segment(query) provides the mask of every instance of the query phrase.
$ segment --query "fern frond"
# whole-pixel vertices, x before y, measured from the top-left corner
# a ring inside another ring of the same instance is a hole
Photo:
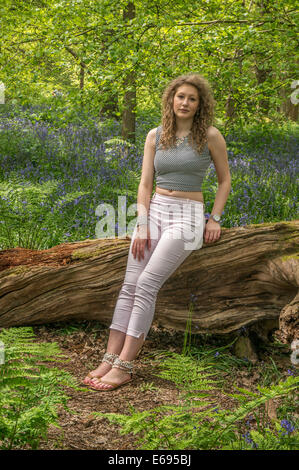
[[[60,387],[65,386],[78,389],[76,379],[67,372],[57,368],[49,367],[45,362],[64,362],[66,357],[59,349],[57,343],[33,343],[34,339],[33,329],[28,327],[22,328],[12,328],[0,331],[0,340],[5,344],[5,363],[0,366],[0,449],[18,448],[29,444],[34,450],[38,447],[40,439],[46,437],[49,424],[59,426],[57,422],[58,417],[56,410],[57,406],[62,405],[66,410],[68,397]]]

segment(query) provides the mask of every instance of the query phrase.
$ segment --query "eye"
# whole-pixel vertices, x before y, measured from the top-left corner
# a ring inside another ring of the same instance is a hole
[[[178,95],[178,98],[184,98],[184,96],[182,95]],[[191,98],[192,101],[195,101],[195,98]]]

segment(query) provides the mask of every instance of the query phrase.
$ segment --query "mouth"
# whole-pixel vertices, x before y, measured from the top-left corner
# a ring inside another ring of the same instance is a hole
[[[181,112],[189,112],[189,110],[184,109],[180,109]]]

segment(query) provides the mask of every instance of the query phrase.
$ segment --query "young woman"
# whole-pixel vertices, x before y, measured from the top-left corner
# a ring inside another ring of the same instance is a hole
[[[187,74],[174,79],[165,89],[162,100],[162,125],[149,131],[145,143],[141,179],[138,190],[137,205],[138,218],[131,241],[125,278],[116,305],[110,328],[107,350],[99,367],[88,374],[83,383],[97,390],[108,391],[132,381],[133,362],[137,356],[148,334],[154,317],[156,298],[159,290],[166,281],[191,253],[195,249],[200,249],[204,241],[210,243],[218,240],[221,233],[220,218],[231,189],[231,181],[225,140],[219,130],[212,125],[215,104],[209,82],[199,74]],[[204,202],[201,185],[212,158],[218,179],[218,187],[211,215],[206,224],[204,213]],[[152,198],[154,174],[156,172],[156,188]]]

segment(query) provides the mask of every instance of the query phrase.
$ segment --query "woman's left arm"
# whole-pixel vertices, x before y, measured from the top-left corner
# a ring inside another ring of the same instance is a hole
[[[211,125],[208,130],[208,145],[213,162],[214,163],[218,180],[218,187],[215,198],[214,204],[212,210],[211,215],[216,214],[221,216],[230,192],[231,190],[231,177],[229,168],[227,151],[226,147],[226,143],[220,131]],[[209,243],[219,240],[221,233],[221,227],[219,223],[210,218],[206,224],[204,232],[204,239],[205,243]]]

